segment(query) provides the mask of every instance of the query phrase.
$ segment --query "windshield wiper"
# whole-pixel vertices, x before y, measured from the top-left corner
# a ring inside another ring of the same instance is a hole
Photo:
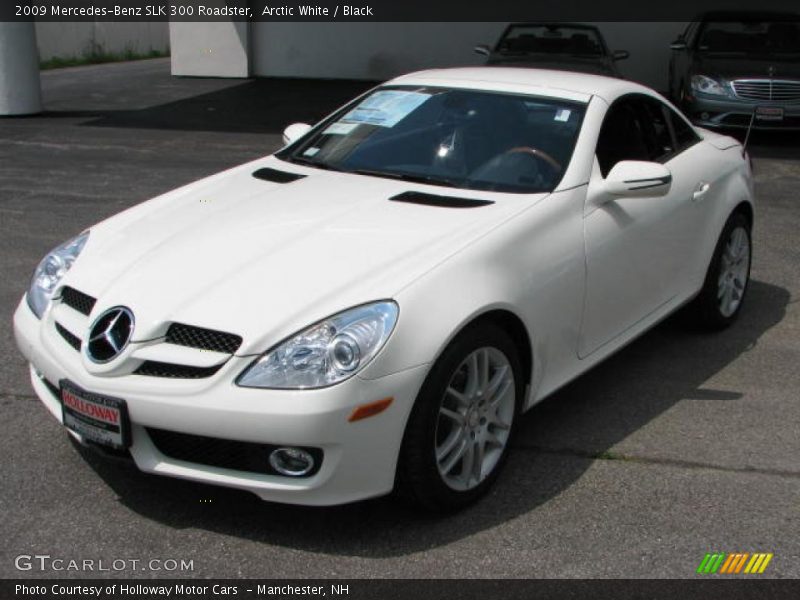
[[[457,187],[455,182],[445,179],[419,174],[388,172],[366,169],[355,169],[349,172],[361,175],[372,176],[425,184],[434,185],[445,187]]]

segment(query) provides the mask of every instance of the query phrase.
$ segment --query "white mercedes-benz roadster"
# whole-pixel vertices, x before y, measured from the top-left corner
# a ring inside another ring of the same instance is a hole
[[[750,162],[739,141],[693,127],[671,104],[645,86],[600,76],[531,69],[471,68],[428,71],[402,76],[368,92],[314,126],[293,124],[283,133],[287,145],[277,153],[188,185],[118,214],[57,247],[41,261],[15,314],[16,342],[30,364],[31,382],[42,402],[81,444],[131,458],[142,471],[249,490],[266,500],[311,505],[340,504],[395,491],[430,510],[464,507],[485,492],[499,474],[522,413],[683,306],[706,328],[729,326],[741,309],[750,271],[753,188]]]

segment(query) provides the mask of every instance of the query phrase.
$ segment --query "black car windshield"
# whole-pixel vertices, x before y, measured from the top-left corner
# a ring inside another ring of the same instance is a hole
[[[447,88],[391,86],[378,89],[357,100],[318,126],[300,140],[277,154],[280,159],[314,167],[458,188],[515,193],[532,193],[552,191],[561,179],[572,155],[585,110],[584,104],[566,100],[481,91]]]
[[[532,53],[599,57],[605,54],[604,45],[596,29],[588,27],[578,27],[555,25],[516,25],[510,27],[498,44],[496,51],[505,54],[528,54]]]
[[[784,53],[800,53],[800,28],[796,22],[785,21],[771,22],[722,22],[705,22],[697,43],[698,50],[711,53],[739,53],[743,54]]]

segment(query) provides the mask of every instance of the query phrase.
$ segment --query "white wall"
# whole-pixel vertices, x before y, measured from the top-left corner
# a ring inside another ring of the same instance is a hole
[[[432,67],[482,64],[482,57],[474,54],[472,49],[476,43],[494,43],[508,23],[297,23],[260,22],[251,24],[252,56],[252,73],[257,76],[370,79],[386,79],[404,72]],[[619,63],[624,76],[660,89],[666,89],[669,44],[684,27],[685,23],[604,22],[598,24],[611,49],[628,49],[632,58]],[[173,52],[177,43],[173,37]]]
[[[328,23],[294,23],[258,22],[252,24],[253,56],[253,74],[264,76],[307,77],[384,80],[404,72],[433,67],[480,64],[480,57],[472,51],[476,43],[495,41],[505,27],[504,23]]]
[[[129,49],[135,53],[145,54],[151,50],[165,51],[169,50],[169,31],[167,22],[36,22],[37,43],[41,60],[47,60],[54,57],[63,58],[81,57],[90,52],[94,47],[103,52],[123,53]]]
[[[251,75],[250,45],[250,24],[245,22],[221,21],[219,22],[170,22],[169,27],[172,42],[171,65],[173,75],[206,77],[211,76],[243,78]]]

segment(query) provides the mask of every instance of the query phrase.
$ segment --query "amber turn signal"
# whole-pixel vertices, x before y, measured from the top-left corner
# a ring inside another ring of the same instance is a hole
[[[393,397],[390,397],[359,406],[353,411],[348,420],[349,422],[353,422],[377,415],[385,410],[393,401]]]

